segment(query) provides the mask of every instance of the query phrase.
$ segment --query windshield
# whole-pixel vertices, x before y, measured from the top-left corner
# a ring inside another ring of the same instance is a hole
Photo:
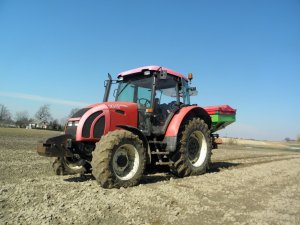
[[[139,78],[139,75],[138,75],[134,77],[127,77],[123,79],[125,80],[119,81],[119,85],[116,96],[116,101],[133,102],[138,103],[138,104],[147,106],[147,107],[151,105],[151,99],[152,85],[153,77],[151,76],[146,76],[148,77],[141,75]]]
[[[117,91],[115,101],[133,102],[146,107],[151,107],[151,99],[153,80],[153,75],[149,76],[146,76],[142,74],[135,74],[131,76],[124,77],[123,80],[118,81],[119,85]],[[176,77],[169,75],[164,79],[157,79],[156,83],[155,102],[161,104],[168,104],[176,102],[177,98],[177,89],[176,87],[178,83],[179,98],[180,102],[184,104],[189,104],[189,97],[187,92],[188,88],[188,83],[184,80],[179,81]]]

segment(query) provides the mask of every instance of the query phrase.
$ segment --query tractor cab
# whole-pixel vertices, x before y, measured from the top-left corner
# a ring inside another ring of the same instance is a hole
[[[123,72],[118,75],[118,79],[116,82],[118,86],[114,93],[116,103],[117,102],[132,102],[138,104],[138,127],[145,135],[149,136],[153,134],[157,136],[163,135],[166,127],[176,112],[182,107],[190,104],[188,79],[176,72],[168,69],[156,66],[149,66]],[[110,89],[109,85],[106,85],[106,89]],[[104,102],[108,100],[105,98]]]

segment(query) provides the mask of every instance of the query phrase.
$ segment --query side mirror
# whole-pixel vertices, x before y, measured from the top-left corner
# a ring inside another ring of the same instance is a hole
[[[189,96],[197,96],[198,95],[198,91],[197,91],[196,87],[190,87],[189,89],[188,87]]]
[[[167,70],[161,70],[159,74],[159,79],[167,79]]]

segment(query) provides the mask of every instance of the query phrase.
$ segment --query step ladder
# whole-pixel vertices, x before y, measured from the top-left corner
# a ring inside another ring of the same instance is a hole
[[[159,165],[166,165],[170,166],[174,163],[169,160],[169,156],[170,152],[165,151],[161,151],[157,148],[156,147],[156,151],[151,151],[151,155],[154,155],[158,157],[158,161],[154,164]],[[149,144],[158,145],[166,147],[167,143],[159,141],[149,141]]]

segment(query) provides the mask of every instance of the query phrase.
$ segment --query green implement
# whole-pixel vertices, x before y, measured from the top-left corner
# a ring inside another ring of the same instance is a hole
[[[211,117],[212,122],[211,131],[212,133],[224,128],[234,122],[235,122],[236,118],[236,110],[227,105],[221,105],[219,106],[212,106],[204,107],[204,108],[208,113]]]

